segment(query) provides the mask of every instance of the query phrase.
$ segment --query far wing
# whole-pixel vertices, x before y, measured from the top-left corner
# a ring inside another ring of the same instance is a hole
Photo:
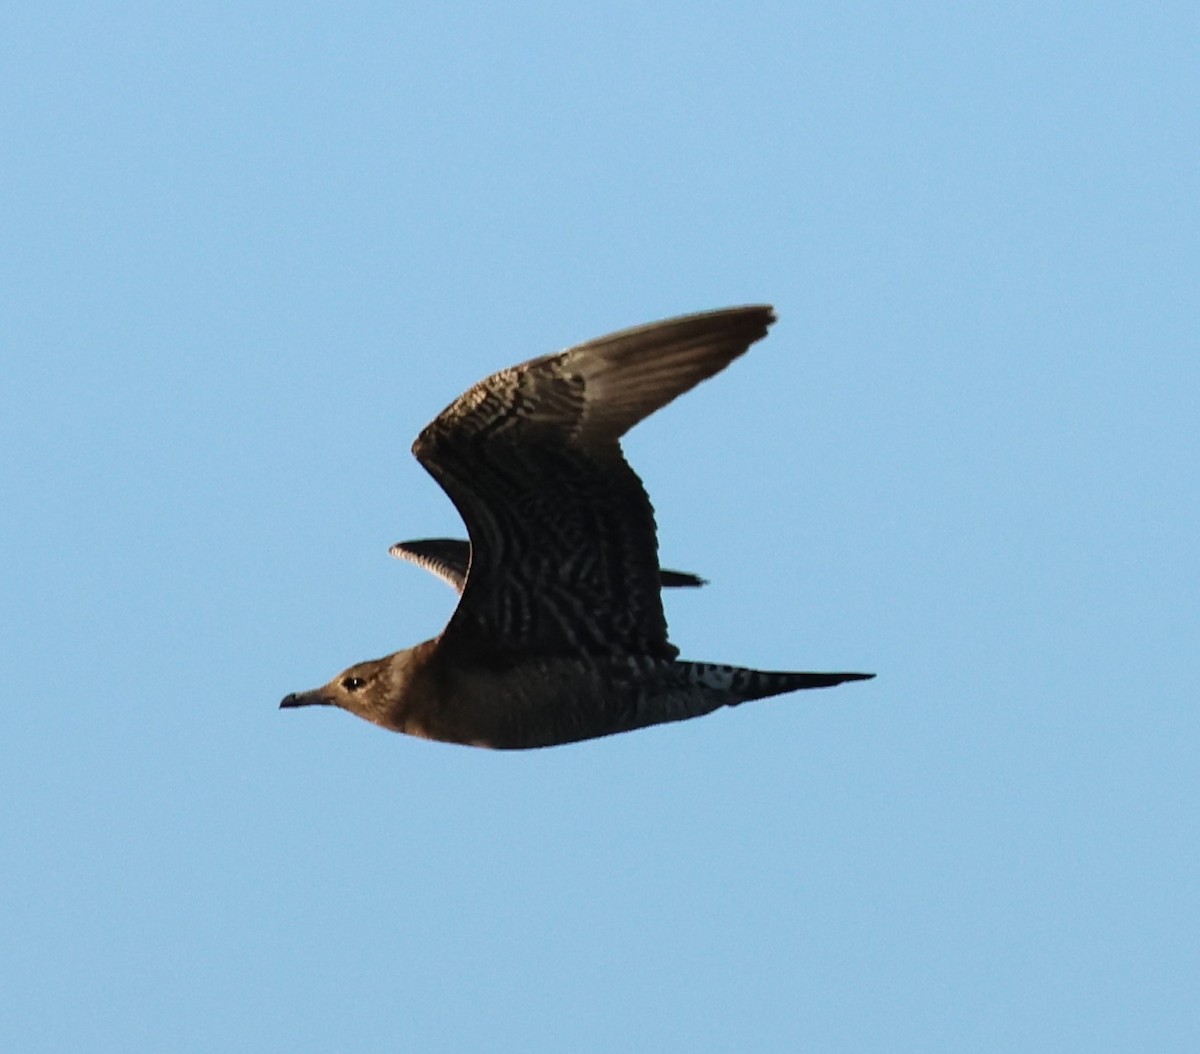
[[[406,560],[436,575],[461,595],[466,580],[471,551],[469,542],[465,540],[440,538],[404,541],[396,543],[389,548],[389,554],[397,558]],[[699,587],[706,584],[706,580],[695,574],[667,569],[660,569],[660,583],[663,588],[686,587]]]
[[[391,556],[407,560],[436,575],[461,594],[466,580],[471,551],[469,541],[454,539],[422,539],[395,543],[388,549]]]

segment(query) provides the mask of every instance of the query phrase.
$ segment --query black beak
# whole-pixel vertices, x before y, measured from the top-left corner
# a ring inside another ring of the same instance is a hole
[[[295,708],[312,705],[329,705],[329,701],[317,691],[308,691],[310,692],[292,693],[286,696],[279,705],[281,709],[286,708]]]

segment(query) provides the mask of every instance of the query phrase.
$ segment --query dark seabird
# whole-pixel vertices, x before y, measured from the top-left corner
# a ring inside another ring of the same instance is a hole
[[[462,595],[442,635],[386,657],[353,665],[320,689],[286,696],[280,706],[334,705],[388,729],[426,738],[485,747],[515,749],[557,745],[694,717],[749,700],[873,677],[862,673],[769,672],[715,663],[682,661],[668,638],[660,591],[667,584],[700,584],[694,576],[660,570],[653,510],[641,482],[622,455],[619,439],[636,423],[721,369],[766,335],[775,315],[768,306],[746,306],[682,317],[619,332],[495,373],[460,396],[420,433],[412,452],[448,494],[465,522],[470,543],[447,540],[401,543],[391,551],[441,575]]]

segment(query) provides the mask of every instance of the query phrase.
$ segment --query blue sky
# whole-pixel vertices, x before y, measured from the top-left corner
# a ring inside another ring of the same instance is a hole
[[[38,4],[9,12],[0,46],[0,252],[4,762],[0,769],[0,1047],[22,1051],[1194,1050],[1200,1039],[1198,610],[1200,27],[1193,4],[390,4]],[[545,752],[493,754],[393,737],[339,712],[277,712],[280,696],[439,631],[454,603],[444,585],[385,554],[397,539],[462,532],[453,507],[407,452],[418,429],[465,387],[494,370],[631,323],[759,300],[775,303],[781,321],[745,359],[635,430],[625,444],[658,509],[662,559],[712,581],[667,601],[673,638],[687,657],[780,668],[876,670],[877,681],[758,703],[692,722]]]

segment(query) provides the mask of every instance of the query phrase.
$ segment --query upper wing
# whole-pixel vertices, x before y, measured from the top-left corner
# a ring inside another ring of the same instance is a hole
[[[640,481],[621,455],[619,438],[640,420],[722,368],[764,336],[775,315],[768,306],[750,306],[688,316],[619,332],[497,373],[469,389],[427,426],[413,444],[413,453],[446,491],[465,521],[471,541],[471,564],[462,598],[443,636],[443,645],[500,661],[528,655],[633,654],[673,658],[678,652],[668,641],[661,601],[656,531],[652,508]]]
[[[389,554],[397,558],[407,560],[433,573],[461,594],[466,580],[471,553],[470,544],[465,540],[441,538],[404,541],[396,543],[389,548]],[[698,587],[706,584],[704,579],[692,573],[660,569],[660,583],[662,587]]]

